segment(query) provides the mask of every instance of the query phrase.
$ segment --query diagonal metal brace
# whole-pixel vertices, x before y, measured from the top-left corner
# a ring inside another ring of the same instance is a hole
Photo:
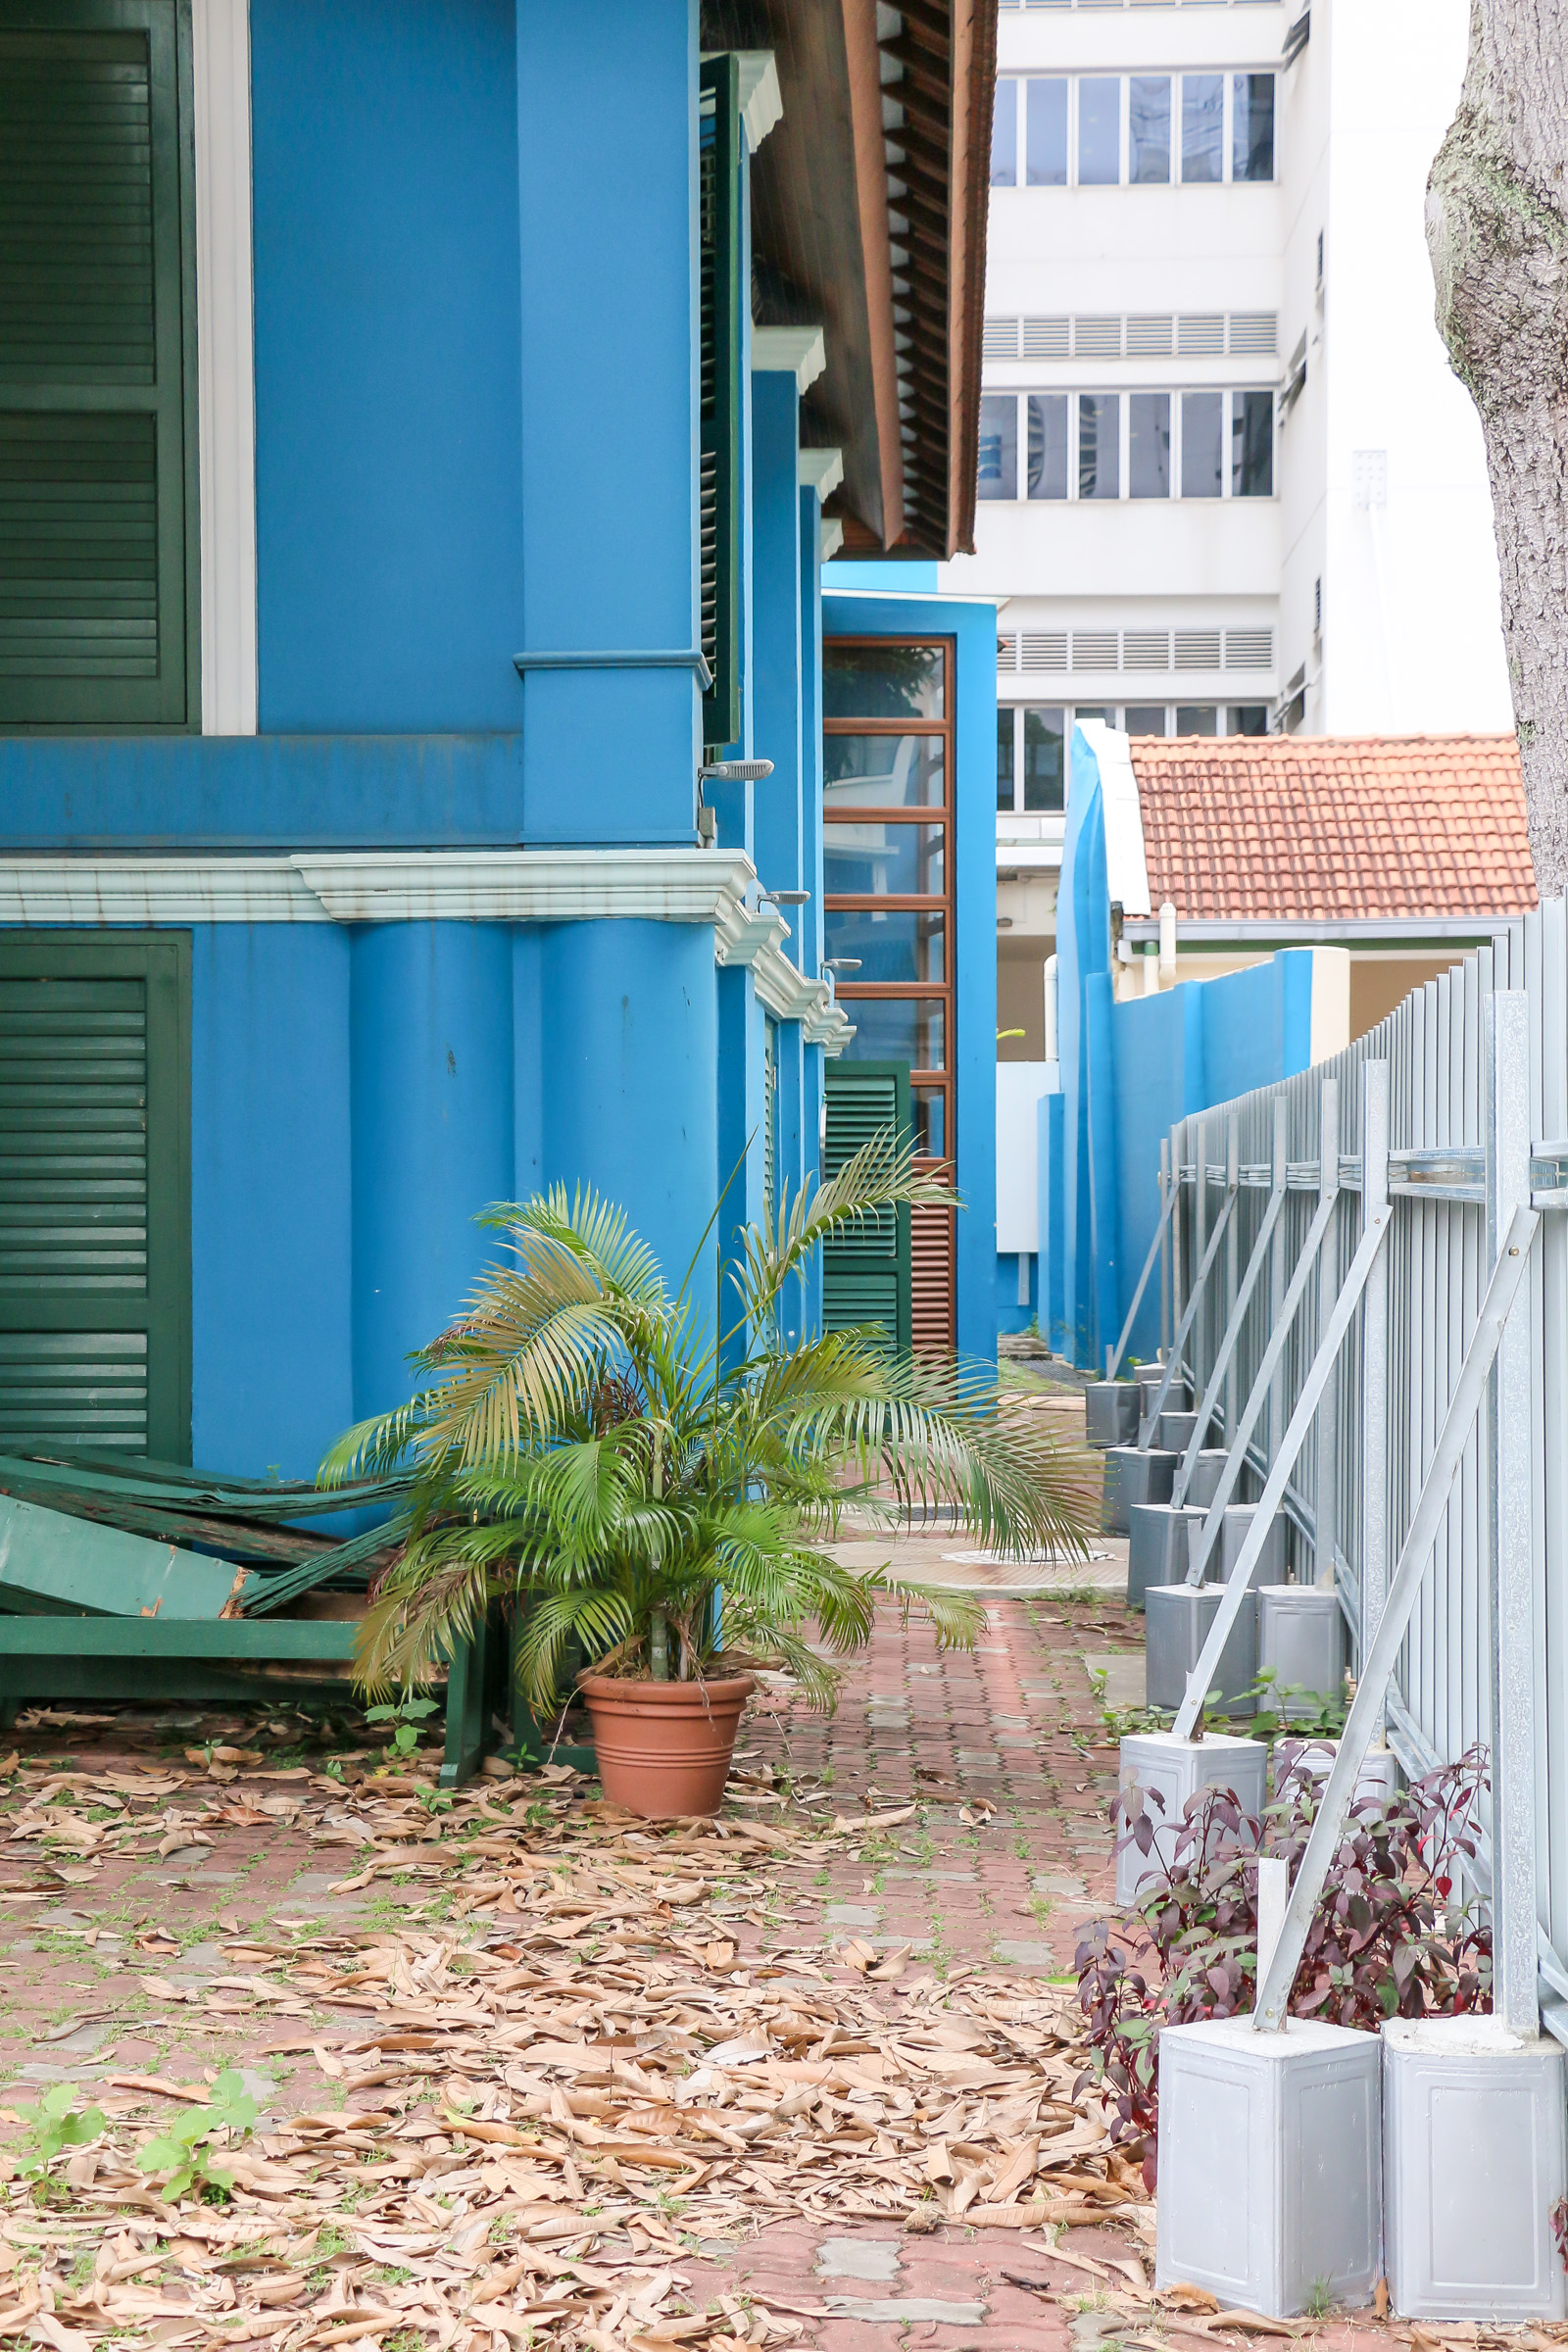
[[[1239,1197],[1239,1181],[1233,1176],[1227,1181],[1225,1200],[1208,1243],[1174,1339],[1161,1381],[1146,1422],[1140,1432],[1139,1448],[1146,1451],[1167,1397],[1177,1365],[1182,1359],[1183,1348],[1203,1298],[1206,1282]],[[1206,1182],[1203,1162],[1200,1159],[1197,1182]]]
[[[1193,1472],[1239,1340],[1253,1291],[1267,1261],[1269,1245],[1289,1193],[1281,1154],[1276,1153],[1277,1173],[1271,1196],[1200,1404],[1196,1426],[1173,1482],[1172,1504],[1184,1505]]]
[[[1336,1209],[1338,1195],[1337,1184],[1320,1200],[1281,1309],[1233,1439],[1228,1431],[1229,1454],[1216,1494],[1191,1555],[1186,1582],[1194,1587],[1200,1584],[1226,1510],[1246,1463],[1248,1446],[1270,1394],[1274,1376],[1288,1345],[1294,1321]]]
[[[1173,1176],[1165,1187],[1165,1197],[1155,1230],[1114,1351],[1107,1351],[1105,1378],[1109,1383],[1116,1379],[1147,1286],[1159,1254],[1179,1194],[1179,1180]]]
[[[1439,1530],[1446,1513],[1451,1488],[1541,1223],[1541,1213],[1522,1203],[1515,1209],[1493,1272],[1396,1569],[1290,1897],[1284,1926],[1259,1986],[1252,2023],[1261,2030],[1279,2031],[1331,1861],[1341,1838],[1364,1758],[1370,1746]]]
[[[1183,1702],[1172,1727],[1176,1737],[1188,1740],[1219,1663],[1298,1457],[1309,1430],[1367,1280],[1392,1227],[1392,1211],[1387,1204],[1373,1213],[1300,1394],[1252,1519],[1235,1570],[1222,1589],[1222,1597],[1201,1655],[1189,1677]]]

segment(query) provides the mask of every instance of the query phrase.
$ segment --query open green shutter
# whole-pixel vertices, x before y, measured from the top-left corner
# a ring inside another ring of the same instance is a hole
[[[0,1453],[92,1446],[177,1461],[189,1459],[190,1250],[188,1198],[189,945],[181,936],[104,935],[94,937],[0,934]]]
[[[700,167],[700,465],[701,648],[713,681],[704,698],[704,741],[710,751],[732,744],[741,734],[740,617],[740,513],[742,306],[741,165],[738,60],[731,54],[709,59],[701,68]]]
[[[776,1022],[764,1014],[763,1086],[764,1090],[763,1146],[763,1216],[765,1228],[772,1233],[777,1211],[778,1147],[777,1097],[778,1078]]]
[[[194,314],[187,0],[0,0],[0,727],[195,724],[196,714]]]
[[[823,1328],[830,1331],[868,1326],[880,1327],[890,1349],[905,1354],[910,1348],[911,1265],[909,1207],[906,1202],[883,1210],[823,1246]],[[822,1157],[822,1177],[831,1179],[873,1136],[891,1129],[907,1141],[911,1117],[909,1075],[906,1063],[830,1063],[825,1070],[826,1135]]]

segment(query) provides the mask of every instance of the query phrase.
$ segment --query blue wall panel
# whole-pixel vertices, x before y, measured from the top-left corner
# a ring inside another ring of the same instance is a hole
[[[250,1476],[313,1476],[325,1446],[354,1418],[351,1290],[353,1270],[349,1120],[349,934],[335,925],[224,924],[194,927],[192,979],[192,1164],[193,1460],[199,1467]]]
[[[513,0],[254,0],[251,17],[261,725],[268,730],[516,728],[523,699],[512,659],[522,643],[523,575],[516,55]],[[555,195],[569,187],[574,219],[603,173],[582,171],[580,150]],[[549,241],[580,268],[582,241],[556,235]],[[627,377],[605,371],[625,398]]]
[[[353,1133],[355,1416],[388,1409],[410,1392],[409,1352],[432,1340],[460,1310],[495,1243],[471,1222],[476,1211],[514,1195],[513,945],[510,927],[497,923],[401,922],[354,929],[350,1014]]]
[[[695,647],[698,621],[696,158],[698,47],[696,0],[602,0],[590,18],[554,0],[518,0],[514,75],[519,184],[522,299],[521,457],[528,544],[519,651],[677,651]],[[692,841],[701,736],[695,672],[671,669],[528,674],[525,705],[527,825],[533,840]],[[517,268],[519,207],[514,206],[511,268]]]

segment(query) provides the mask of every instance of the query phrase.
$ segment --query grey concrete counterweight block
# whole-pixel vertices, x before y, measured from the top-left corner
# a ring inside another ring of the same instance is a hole
[[[1218,1545],[1211,1555],[1207,1573],[1228,1581],[1237,1567],[1252,1524],[1256,1506],[1250,1503],[1227,1505]],[[1275,1514],[1250,1582],[1254,1592],[1262,1585],[1283,1585],[1287,1577],[1286,1523],[1282,1514]]]
[[[1258,1605],[1258,1671],[1273,1671],[1278,1690],[1296,1689],[1307,1694],[1339,1696],[1343,1691],[1345,1665],[1345,1621],[1334,1588],[1307,1585],[1260,1584],[1256,1587]],[[1286,1716],[1312,1711],[1312,1695],[1281,1702]]]
[[[1185,1577],[1188,1560],[1187,1525],[1195,1518],[1200,1522],[1201,1513],[1166,1502],[1132,1505],[1129,1515],[1130,1527],[1127,1598],[1129,1607],[1143,1609],[1148,1589],[1180,1581]]]
[[[1228,1457],[1224,1447],[1203,1447],[1197,1454],[1186,1499],[1189,1504],[1207,1510],[1214,1500]]]
[[[1167,2028],[1160,2034],[1156,2287],[1188,2282],[1209,2289],[1224,2304],[1282,2319],[1304,2311],[1316,2293],[1351,2307],[1369,2302],[1378,2276],[1382,2213],[1382,2136],[1377,2035],[1294,2018],[1279,2033],[1258,2033],[1248,2016]]]
[[[1102,1525],[1109,1532],[1129,1534],[1132,1506],[1148,1502],[1169,1502],[1178,1454],[1165,1450],[1141,1451],[1134,1446],[1110,1447],[1105,1456],[1104,1492]]]
[[[1241,1735],[1211,1733],[1199,1740],[1183,1740],[1168,1731],[1126,1735],[1120,1741],[1119,1779],[1123,1807],[1117,1818],[1118,1845],[1127,1828],[1125,1805],[1127,1793],[1136,1787],[1159,1800],[1145,1807],[1154,1825],[1154,1851],[1148,1857],[1130,1843],[1117,1853],[1116,1902],[1120,1907],[1130,1905],[1149,1880],[1161,1878],[1158,1856],[1170,1862],[1176,1834],[1189,1800],[1200,1791],[1214,1787],[1234,1792],[1244,1813],[1260,1819],[1264,1805],[1267,1751],[1262,1742]]]
[[[1168,1404],[1159,1414],[1154,1444],[1183,1453],[1191,1442],[1199,1420],[1196,1411],[1173,1408]]]
[[[1386,2267],[1394,2308],[1402,2316],[1504,2321],[1561,2320],[1568,2312],[1564,2270],[1554,2244],[1550,2214],[1568,2186],[1563,2048],[1545,2036],[1527,2041],[1488,2015],[1391,2021],[1383,2027]],[[1162,2112],[1167,2034],[1161,2040]]]
[[[1152,1707],[1178,1709],[1185,1695],[1188,1674],[1196,1667],[1222,1598],[1222,1587],[1213,1584],[1195,1588],[1182,1584],[1149,1588],[1145,1593],[1147,1704]],[[1251,1714],[1254,1702],[1242,1696],[1256,1680],[1256,1596],[1247,1592],[1209,1687],[1219,1693],[1219,1710],[1231,1714]]]
[[[1140,1391],[1131,1381],[1092,1382],[1085,1389],[1086,1436],[1089,1446],[1102,1449],[1137,1442],[1140,1409]]]

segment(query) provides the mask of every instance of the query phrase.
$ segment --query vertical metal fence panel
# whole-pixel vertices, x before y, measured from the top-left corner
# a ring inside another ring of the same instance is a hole
[[[1233,1119],[1241,1175],[1231,1224],[1194,1321],[1182,1369],[1200,1396],[1236,1318],[1236,1303],[1269,1210],[1275,1159],[1275,1102],[1285,1104],[1286,1196],[1218,1391],[1217,1414],[1229,1445],[1271,1340],[1324,1193],[1337,1181],[1334,1211],[1252,1436],[1239,1498],[1255,1498],[1309,1373],[1336,1298],[1367,1226],[1364,1073],[1386,1065],[1392,1227],[1383,1259],[1356,1310],[1308,1442],[1284,1494],[1291,1574],[1339,1589],[1354,1664],[1379,1586],[1376,1558],[1368,1584],[1369,1530],[1392,1557],[1407,1532],[1477,1322],[1489,1276],[1487,1001],[1495,988],[1523,992],[1529,1019],[1529,1125],[1537,1206],[1546,1209],[1518,1311],[1529,1316],[1530,1506],[1536,1731],[1533,1799],[1542,1969],[1568,2039],[1568,913],[1558,902],[1507,928],[1413,995],[1348,1051],[1297,1077],[1177,1123],[1168,1138],[1172,1180],[1180,1188],[1160,1282],[1162,1329],[1175,1332],[1223,1203]],[[1493,1742],[1494,1426],[1483,1410],[1463,1451],[1388,1699],[1389,1737],[1409,1775]],[[1336,1079],[1338,1133],[1323,1158],[1322,1085]],[[1491,1804],[1474,1881],[1484,1894],[1490,1887]]]

